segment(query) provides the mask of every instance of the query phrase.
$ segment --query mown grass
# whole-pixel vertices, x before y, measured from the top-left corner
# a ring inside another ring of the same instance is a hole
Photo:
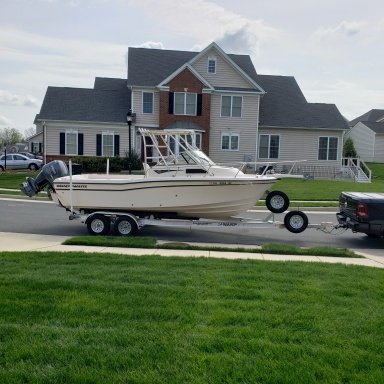
[[[50,253],[0,253],[0,383],[7,383],[244,383],[384,383],[384,270],[340,265],[221,260],[201,258],[126,257],[112,254]]]
[[[149,248],[166,249],[193,250],[207,250],[229,252],[240,252],[261,253],[276,254],[299,255],[322,256],[347,257],[360,257],[349,249],[329,247],[319,247],[301,248],[297,246],[288,244],[275,244],[273,243],[265,244],[260,247],[251,248],[208,245],[206,246],[183,243],[171,244],[173,243],[157,244],[156,239],[152,237],[129,237],[107,236],[83,236],[79,237],[75,237],[65,240],[62,244],[69,245],[77,245],[92,246],[111,247],[138,248],[151,249]]]

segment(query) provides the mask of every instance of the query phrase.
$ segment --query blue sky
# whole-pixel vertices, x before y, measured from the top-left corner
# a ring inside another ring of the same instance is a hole
[[[39,111],[47,86],[92,87],[95,76],[125,78],[127,70],[127,46],[138,46],[182,50],[201,50],[214,40],[228,53],[250,54],[258,74],[267,74],[294,76],[309,102],[335,103],[345,118],[352,119],[373,108],[384,109],[384,4],[382,0],[239,0],[235,1],[223,0],[0,0],[0,128],[15,127],[22,132],[33,126],[34,117]]]

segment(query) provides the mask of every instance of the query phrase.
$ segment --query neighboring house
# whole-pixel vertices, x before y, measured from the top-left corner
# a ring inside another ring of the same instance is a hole
[[[196,143],[216,162],[234,162],[277,161],[306,159],[306,167],[319,166],[332,167],[340,171],[344,131],[349,127],[334,104],[308,103],[293,77],[257,74],[249,55],[226,54],[215,42],[200,52],[129,48],[128,55],[128,79],[95,78],[94,89],[49,87],[40,112],[36,117],[37,134],[32,139],[34,143],[42,143],[46,160],[71,157],[75,155],[94,156],[124,156],[128,150],[128,133],[126,115],[130,107],[135,116],[133,127],[133,148],[140,153],[141,145],[136,128],[161,129],[194,129]],[[177,143],[173,143],[174,151],[178,150]]]
[[[358,155],[363,161],[372,162],[384,163],[384,110],[377,109],[373,109],[350,122],[350,131],[345,135],[353,140],[354,146]]]

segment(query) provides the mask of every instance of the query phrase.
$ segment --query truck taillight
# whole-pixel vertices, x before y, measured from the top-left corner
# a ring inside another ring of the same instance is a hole
[[[364,219],[367,219],[368,217],[368,208],[367,204],[359,202],[357,206],[357,211],[356,213],[357,217]]]

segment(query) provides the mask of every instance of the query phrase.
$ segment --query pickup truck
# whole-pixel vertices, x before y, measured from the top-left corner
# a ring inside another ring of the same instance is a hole
[[[339,206],[340,212],[336,214],[339,225],[349,228],[354,232],[360,232],[372,237],[380,237],[384,236],[384,193],[374,193],[352,192],[342,192],[339,198]]]

